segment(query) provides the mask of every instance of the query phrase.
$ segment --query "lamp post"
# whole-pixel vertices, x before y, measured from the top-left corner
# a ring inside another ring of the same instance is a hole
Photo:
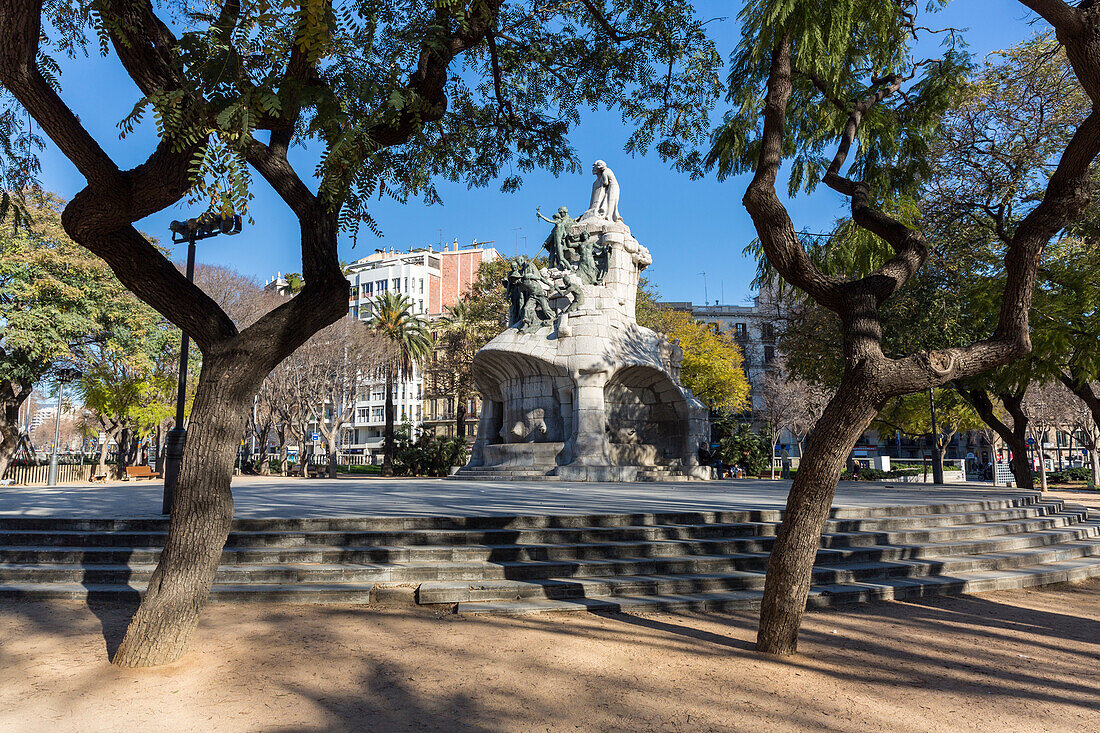
[[[162,502],[162,514],[170,514],[176,484],[182,459],[186,437],[184,421],[189,342],[188,334],[184,330],[181,339],[180,359],[178,376],[175,426],[167,433],[165,448],[164,488]],[[217,215],[205,214],[200,217],[171,223],[172,241],[178,243],[188,242],[186,277],[189,282],[193,280],[196,241],[224,234],[231,235],[239,233],[243,227],[240,215]]]
[[[52,453],[48,471],[47,486],[57,486],[58,464],[58,453],[60,434],[60,420],[62,408],[62,402],[64,387],[66,383],[74,381],[81,377],[80,371],[71,367],[62,367],[57,370],[58,390],[58,396],[57,409],[55,417],[55,433]]]

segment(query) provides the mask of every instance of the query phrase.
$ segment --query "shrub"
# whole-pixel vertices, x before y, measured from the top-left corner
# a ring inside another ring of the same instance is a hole
[[[1080,466],[1053,473],[1048,476],[1048,482],[1053,483],[1084,482],[1090,482],[1092,477],[1090,468],[1084,466]]]
[[[404,429],[395,433],[394,458],[394,470],[397,475],[408,476],[448,476],[452,466],[464,465],[468,458],[466,442],[463,438],[449,438],[432,434],[418,428],[416,440],[411,439],[409,432]]]
[[[861,467],[859,474],[859,480],[875,480],[896,478],[919,475],[923,472],[918,469],[904,469],[885,471],[878,469]],[[846,469],[841,476],[841,480],[852,480],[853,477],[851,469]],[[928,474],[931,475],[931,469]]]
[[[729,421],[720,421],[716,426],[716,432],[719,436],[718,441],[719,446],[715,452],[715,456],[728,466],[738,465],[748,474],[760,475],[768,470],[770,449],[767,440],[752,432],[748,423],[737,423],[736,427]]]

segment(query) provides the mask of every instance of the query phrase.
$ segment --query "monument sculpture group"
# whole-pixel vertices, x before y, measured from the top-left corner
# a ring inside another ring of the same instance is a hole
[[[575,221],[563,205],[551,218],[535,214],[553,227],[545,242],[549,264],[541,269],[529,258],[516,258],[505,280],[509,301],[508,328],[482,348],[474,358],[474,375],[484,401],[470,464],[460,471],[460,476],[555,477],[563,480],[620,481],[710,478],[710,468],[698,464],[698,448],[709,439],[708,409],[679,384],[681,349],[662,335],[636,324],[635,305],[639,275],[652,261],[648,250],[636,240],[619,213],[619,183],[603,161],[597,161],[592,169],[595,176],[589,208]]]

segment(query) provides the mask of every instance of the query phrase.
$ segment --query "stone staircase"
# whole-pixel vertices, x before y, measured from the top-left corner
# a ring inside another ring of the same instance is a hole
[[[214,601],[276,601],[310,603],[426,604],[466,613],[514,614],[566,610],[736,609],[758,606],[768,556],[781,513],[776,509],[713,512],[489,517],[406,517],[237,519],[224,551],[212,593]],[[873,599],[973,592],[1038,585],[1100,575],[1100,520],[1089,518],[1087,510],[1030,496],[946,504],[833,509],[814,568],[810,605],[829,605]],[[135,599],[154,569],[168,524],[162,519],[87,519],[0,517],[0,597]]]

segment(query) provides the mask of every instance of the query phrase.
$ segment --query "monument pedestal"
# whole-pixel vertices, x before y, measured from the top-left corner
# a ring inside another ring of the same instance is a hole
[[[473,372],[484,402],[470,464],[456,475],[484,478],[498,470],[501,476],[542,475],[573,481],[691,480],[712,478],[711,468],[698,465],[698,448],[709,439],[708,409],[679,383],[681,353],[678,345],[635,322],[635,303],[639,274],[652,260],[622,222],[585,218],[569,227],[569,240],[580,242],[560,269],[538,272],[527,262],[518,263],[510,276],[513,324],[476,353]],[[572,284],[572,291],[554,290],[553,283],[565,283],[576,272],[594,281]],[[553,315],[540,311],[540,294],[553,309]],[[543,290],[532,292],[533,284],[541,282]]]

